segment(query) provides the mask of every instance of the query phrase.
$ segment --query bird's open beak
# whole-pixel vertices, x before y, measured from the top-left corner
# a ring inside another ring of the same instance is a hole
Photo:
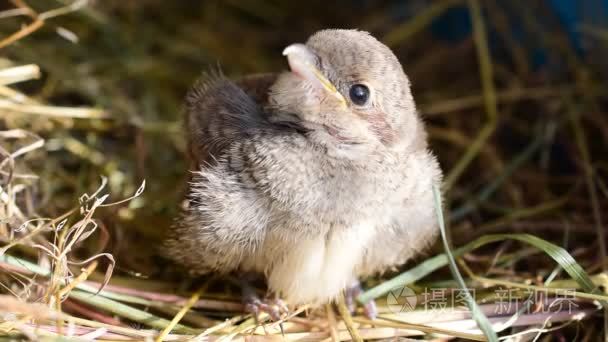
[[[316,66],[316,56],[305,44],[291,44],[283,50],[283,55],[286,56],[290,67],[291,71],[302,77],[321,89],[323,89],[336,98],[346,107],[346,102],[343,96],[336,88],[322,73]]]

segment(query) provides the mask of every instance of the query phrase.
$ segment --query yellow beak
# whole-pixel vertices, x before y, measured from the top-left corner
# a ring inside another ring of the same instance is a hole
[[[292,44],[283,50],[283,55],[287,57],[290,68],[293,72],[299,75],[310,82],[314,85],[320,87],[339,100],[343,106],[346,106],[346,101],[342,95],[337,89],[323,74],[316,66],[316,56],[305,44]]]

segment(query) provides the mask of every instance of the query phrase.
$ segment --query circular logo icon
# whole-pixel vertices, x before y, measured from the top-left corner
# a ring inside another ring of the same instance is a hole
[[[413,290],[406,286],[401,286],[393,289],[388,293],[386,301],[387,301],[387,305],[390,311],[395,314],[412,311],[415,309],[417,302],[417,296]]]

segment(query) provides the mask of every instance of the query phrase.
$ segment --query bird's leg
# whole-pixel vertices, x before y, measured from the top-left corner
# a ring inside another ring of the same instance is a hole
[[[346,288],[345,293],[345,299],[346,305],[350,312],[353,313],[356,311],[357,302],[356,299],[363,291],[361,284],[359,280],[355,280]],[[377,308],[374,300],[371,300],[363,305],[364,314],[368,318],[374,320],[377,316]]]
[[[256,289],[251,285],[250,280],[251,280],[250,276],[244,276],[240,278],[242,290],[243,302],[245,306],[245,311],[253,314],[256,320],[257,320],[260,313],[267,313],[274,322],[280,320],[282,315],[290,313],[286,304],[279,298],[275,295],[269,295],[262,299],[258,296]]]

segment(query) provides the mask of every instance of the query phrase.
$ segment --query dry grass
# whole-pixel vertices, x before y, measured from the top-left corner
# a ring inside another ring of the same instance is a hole
[[[426,114],[433,146],[445,171],[446,221],[453,251],[465,283],[491,325],[503,338],[593,340],[606,333],[607,262],[605,230],[608,193],[608,138],[606,68],[600,54],[606,50],[605,28],[586,25],[583,31],[589,48],[583,54],[570,44],[567,34],[542,0],[507,4],[497,1],[440,1],[408,19],[393,18],[393,1],[361,5],[240,1],[191,3],[185,2],[66,1],[13,0],[0,8],[0,189],[0,335],[36,339],[154,340],[261,339],[363,340],[405,337],[487,339],[476,326],[475,318],[457,295],[461,290],[446,266],[450,263],[440,246],[396,273],[369,280],[361,300],[377,299],[381,317],[370,322],[359,312],[349,318],[342,303],[337,306],[292,308],[294,313],[279,323],[243,314],[238,289],[223,279],[188,280],[158,257],[159,240],[177,210],[186,169],[179,123],[182,94],[203,68],[220,60],[228,75],[275,70],[283,67],[279,49],[321,27],[358,27],[377,33],[397,52],[411,78],[421,111]],[[456,42],[439,41],[430,33],[433,20],[456,8],[472,14],[472,32]],[[416,310],[402,312],[389,292],[393,287],[408,285],[418,296]],[[517,13],[523,39],[509,29],[513,20],[505,13]],[[546,62],[537,68],[531,61],[538,49],[544,51]],[[445,295],[446,306],[430,301],[429,294]],[[504,302],[506,293],[518,302],[518,307]],[[542,295],[526,303],[529,293]]]

